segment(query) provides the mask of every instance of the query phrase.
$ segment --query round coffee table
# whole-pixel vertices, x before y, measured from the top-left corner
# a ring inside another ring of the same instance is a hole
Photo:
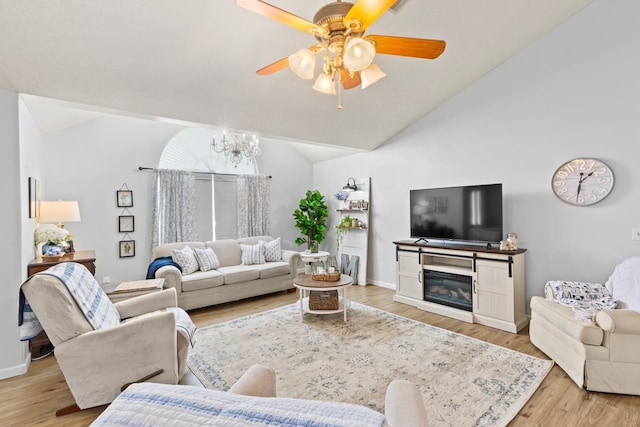
[[[340,280],[332,282],[326,281],[320,281],[312,280],[311,275],[302,275],[293,279],[294,286],[300,290],[299,303],[301,319],[304,319],[304,313],[320,314],[331,314],[343,312],[344,321],[347,322],[347,313],[350,303],[346,295],[346,288],[352,285],[353,280],[349,275],[342,274]],[[309,293],[312,291],[330,291],[333,290],[338,290],[338,309],[328,310],[312,310],[309,305]]]

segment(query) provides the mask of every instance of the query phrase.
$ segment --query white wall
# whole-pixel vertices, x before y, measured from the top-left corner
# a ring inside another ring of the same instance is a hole
[[[545,281],[552,279],[604,281],[622,259],[640,254],[640,241],[631,241],[631,227],[640,227],[640,199],[638,195],[640,147],[640,79],[640,60],[634,52],[640,52],[639,3],[632,0],[599,0],[586,8],[377,150],[314,165],[314,181],[323,193],[331,194],[343,185],[347,176],[372,176],[369,282],[395,287],[394,241],[409,238],[409,189],[503,182],[505,232],[518,232],[520,246],[526,248],[526,296],[542,295]],[[582,156],[601,158],[614,170],[616,182],[613,192],[603,201],[590,207],[576,207],[563,203],[552,194],[550,182],[555,169],[569,159]]]
[[[164,146],[183,126],[148,120],[118,116],[105,116],[57,133],[46,138],[43,150],[43,194],[43,200],[79,200],[82,222],[64,224],[73,236],[75,249],[96,249],[96,277],[100,283],[105,276],[111,277],[111,285],[105,287],[108,291],[122,281],[144,279],[150,258],[152,172],[138,170],[138,166],[156,167]],[[283,237],[283,247],[293,249],[296,235],[291,214],[297,205],[297,201],[312,184],[312,166],[285,142],[271,139],[261,138],[262,154],[259,158],[259,170],[262,175],[272,175],[272,235]],[[122,214],[123,208],[117,208],[115,193],[124,183],[133,191],[134,205],[129,210],[135,217],[135,231],[129,235],[136,243],[136,257],[118,258],[118,242],[123,236],[118,230],[117,216]]]

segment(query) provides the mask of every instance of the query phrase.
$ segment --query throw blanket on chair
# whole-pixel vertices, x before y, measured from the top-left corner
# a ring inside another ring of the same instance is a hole
[[[111,404],[91,425],[96,426],[134,426],[139,427],[180,426],[255,427],[292,426],[311,427],[383,427],[388,425],[383,415],[367,407],[347,403],[287,398],[259,397],[249,396],[185,385],[173,385],[149,383],[137,383],[130,386],[114,400]]]
[[[104,291],[87,268],[78,263],[68,262],[58,264],[39,274],[46,274],[54,276],[58,278],[63,282],[88,321],[95,330],[116,326],[120,323],[120,317],[119,313]]]
[[[33,339],[43,331],[43,328],[27,302],[24,294],[20,288],[19,297],[19,302],[18,323],[20,334],[20,341],[25,341]]]
[[[173,311],[176,321],[176,327],[182,330],[186,333],[189,338],[190,343],[193,348],[195,344],[195,333],[197,328],[186,311],[178,307],[170,307],[166,309]]]

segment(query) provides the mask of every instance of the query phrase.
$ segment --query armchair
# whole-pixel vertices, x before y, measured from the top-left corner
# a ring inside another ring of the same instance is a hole
[[[185,373],[187,354],[190,343],[189,331],[177,326],[177,317],[185,317],[188,328],[194,328],[187,314],[176,307],[177,303],[175,289],[169,289],[112,304],[96,280],[88,271],[80,264],[64,263],[30,277],[21,287],[28,302],[55,348],[55,357],[77,404],[57,411],[57,416],[83,409],[108,404],[119,395],[123,387],[134,382],[147,381],[177,385]],[[82,290],[96,301],[100,301],[109,316],[116,317],[114,323],[101,328],[95,328],[90,321],[94,322],[97,315],[93,305],[87,314],[81,308],[83,303],[78,303],[61,278],[48,273],[54,268],[58,271],[75,271],[81,278]]]
[[[546,299],[538,296],[531,297],[530,339],[532,343],[558,364],[579,387],[594,391],[640,395],[640,256],[625,260],[617,266],[605,284],[572,282],[549,282],[545,287]],[[618,308],[607,308],[612,305]]]

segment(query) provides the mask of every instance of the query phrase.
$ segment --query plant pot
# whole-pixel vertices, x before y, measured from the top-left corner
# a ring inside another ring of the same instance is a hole
[[[317,242],[313,242],[309,245],[309,249],[311,253],[318,253],[319,247]]]

